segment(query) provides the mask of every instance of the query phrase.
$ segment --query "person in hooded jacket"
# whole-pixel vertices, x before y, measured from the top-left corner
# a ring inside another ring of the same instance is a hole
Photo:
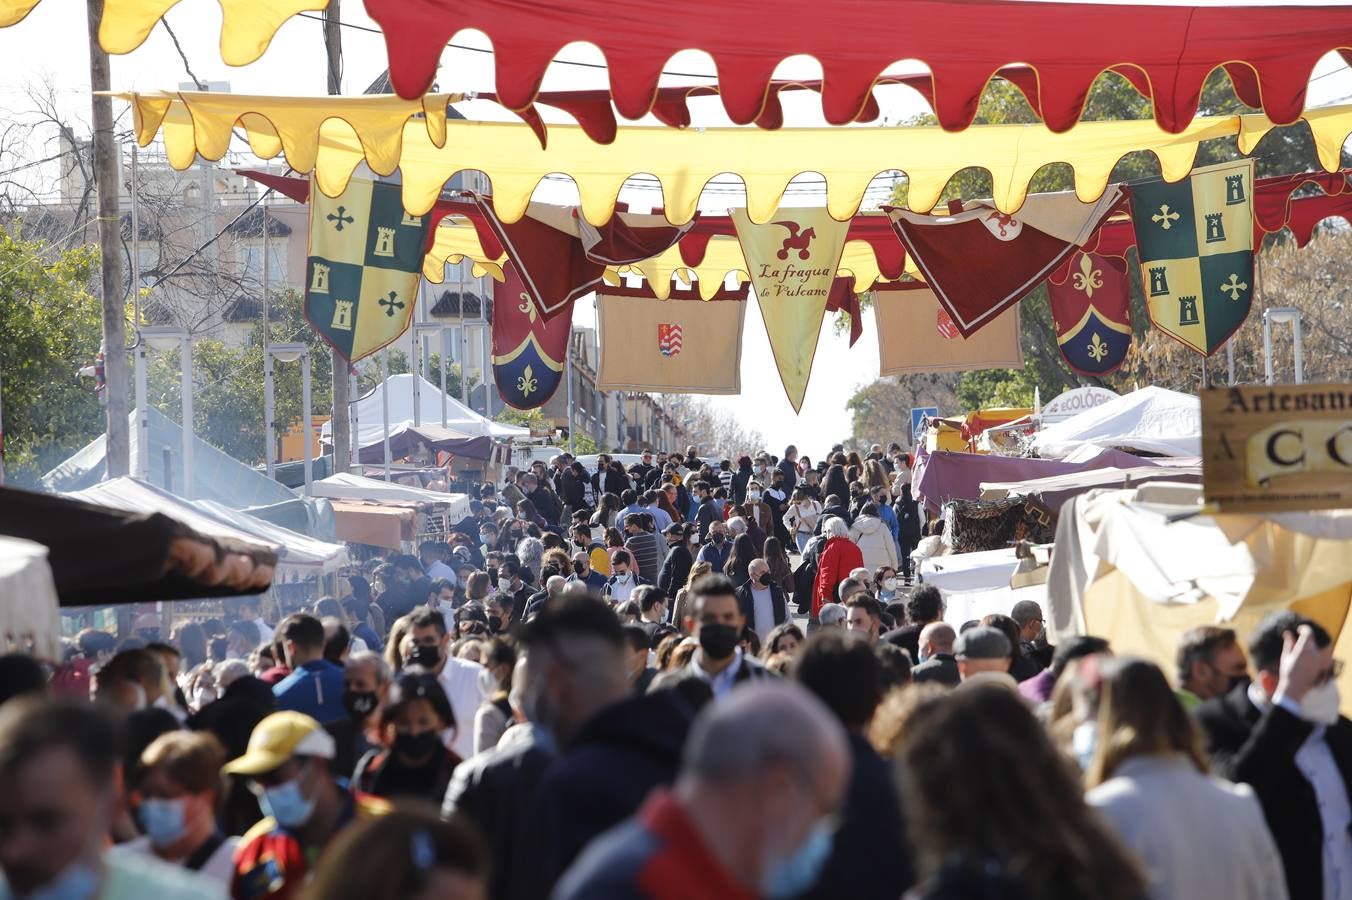
[[[846,477],[844,466],[839,465],[832,465],[827,470],[821,484],[822,495],[828,497],[834,495],[840,502],[849,496],[849,481]]]
[[[851,539],[857,544],[862,555],[865,567],[874,570],[885,566],[895,569],[898,565],[896,544],[890,531],[878,515],[878,507],[874,502],[868,502],[861,507],[859,515],[850,530]]]
[[[901,485],[901,491],[895,503],[895,511],[898,521],[901,569],[906,583],[910,584],[912,577],[912,569],[911,554],[917,546],[921,537],[921,523],[918,502],[913,498],[911,484],[906,482]]]

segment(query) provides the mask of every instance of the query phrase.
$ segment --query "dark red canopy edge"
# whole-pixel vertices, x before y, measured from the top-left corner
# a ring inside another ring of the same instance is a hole
[[[796,54],[812,55],[823,66],[823,111],[830,124],[846,124],[861,117],[876,79],[893,61],[916,59],[932,71],[935,112],[942,126],[955,131],[971,124],[984,84],[1003,67],[1018,62],[1036,71],[1043,117],[1050,129],[1063,132],[1076,124],[1093,79],[1110,67],[1133,66],[1150,86],[1158,123],[1169,132],[1180,133],[1195,116],[1204,79],[1217,67],[1236,60],[1252,68],[1255,81],[1241,85],[1243,93],[1260,92],[1266,114],[1280,125],[1294,122],[1303,110],[1307,83],[1315,63],[1326,52],[1352,48],[1352,8],[1289,5],[1202,7],[1100,5],[1029,0],[869,0],[824,4],[811,0],[573,0],[553,5],[501,0],[364,0],[368,13],[384,30],[393,87],[404,97],[418,97],[431,86],[445,44],[462,29],[478,29],[487,35],[495,48],[497,96],[511,109],[526,110],[536,101],[547,66],[564,45],[590,41],[603,52],[609,66],[610,92],[621,117],[639,119],[658,103],[658,78],[671,56],[684,49],[704,49],[716,63],[722,100],[732,121],[749,125],[765,115],[773,72],[779,61]]]

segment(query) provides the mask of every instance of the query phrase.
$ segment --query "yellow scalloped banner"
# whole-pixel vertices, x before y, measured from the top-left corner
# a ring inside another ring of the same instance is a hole
[[[263,55],[278,29],[289,19],[302,12],[317,12],[327,8],[328,0],[217,0],[222,10],[220,48],[223,61],[231,66],[242,66],[254,62]],[[129,54],[143,43],[160,20],[180,0],[105,0],[99,32],[100,45],[108,52],[114,54]],[[41,0],[0,0],[0,29],[21,22]],[[84,21],[83,1],[79,4],[80,22]]]
[[[826,180],[828,210],[840,221],[857,213],[865,190],[875,175],[899,169],[907,174],[911,209],[928,212],[954,174],[973,166],[991,172],[996,206],[1011,214],[1023,204],[1031,178],[1046,165],[1065,162],[1073,169],[1077,196],[1086,203],[1101,197],[1116,163],[1129,152],[1154,152],[1168,181],[1187,177],[1201,141],[1236,136],[1248,152],[1274,127],[1265,115],[1197,118],[1178,136],[1165,132],[1151,120],[1082,123],[1070,132],[1056,134],[1041,125],[974,126],[956,134],[937,128],[858,127],[763,130],[736,128],[685,130],[638,126],[621,128],[613,144],[596,145],[577,126],[551,126],[549,148],[543,150],[531,129],[519,123],[445,121],[445,142],[438,144],[422,122],[406,121],[399,164],[406,208],[415,215],[429,211],[449,177],[463,170],[480,170],[491,179],[495,208],[502,219],[512,223],[524,215],[536,185],[549,173],[565,173],[577,183],[583,216],[598,227],[610,219],[622,184],[633,175],[648,174],[660,182],[666,216],[675,224],[692,220],[703,188],[717,175],[734,173],[746,184],[748,213],[756,223],[770,220],[792,178],[813,172]],[[271,114],[260,113],[260,98],[184,94],[159,111],[168,95],[128,96],[138,108],[137,123],[159,116],[171,163],[185,168],[198,154],[217,159],[224,151],[218,143],[204,148],[197,143],[197,133],[223,136],[238,122],[257,153],[275,155],[279,139],[293,168],[303,173],[312,159],[318,185],[326,195],[337,196],[363,159],[381,174],[390,171],[392,140],[372,140],[361,129],[378,126],[386,136],[398,111],[372,125],[356,109],[366,100],[335,98],[322,125],[314,127],[314,116],[291,121],[288,103],[307,111],[315,100],[272,98]],[[1341,143],[1352,130],[1352,106],[1337,106],[1306,112],[1324,167],[1336,171]],[[368,159],[368,145],[387,149],[378,159]],[[334,107],[351,103],[352,113]],[[149,129],[137,128],[143,142]]]
[[[623,274],[643,276],[658,299],[668,299],[674,278],[684,287],[689,287],[693,276],[704,299],[709,300],[722,288],[726,278],[735,274],[741,284],[749,279],[739,241],[734,237],[714,236],[709,240],[704,257],[698,266],[687,266],[681,258],[679,249],[674,247],[660,255],[634,264],[606,269],[606,281],[618,285]],[[501,268],[507,257],[489,258],[481,246],[473,226],[465,224],[444,224],[437,229],[433,246],[425,258],[423,272],[425,278],[432,283],[442,283],[445,264],[468,259],[473,262],[475,276],[488,274],[500,282],[504,280]],[[863,291],[882,277],[873,249],[868,242],[861,240],[846,241],[838,272],[842,276],[854,275],[857,290]],[[907,256],[906,272],[917,278],[921,275]]]

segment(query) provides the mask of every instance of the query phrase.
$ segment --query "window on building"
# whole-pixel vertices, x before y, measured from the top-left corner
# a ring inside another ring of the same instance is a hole
[[[275,289],[287,285],[286,254],[285,240],[274,239],[268,241],[268,273],[270,286]],[[263,240],[246,241],[242,246],[242,254],[244,266],[243,276],[245,280],[261,286],[263,281]]]

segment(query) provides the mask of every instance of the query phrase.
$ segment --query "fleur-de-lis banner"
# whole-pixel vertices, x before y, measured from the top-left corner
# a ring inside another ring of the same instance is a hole
[[[1100,376],[1116,370],[1124,362],[1132,340],[1130,288],[1124,259],[1078,252],[1072,257],[1064,279],[1058,283],[1055,275],[1047,281],[1048,294],[1060,351],[1070,369],[1082,375]]]
[[[515,408],[526,410],[541,407],[552,397],[562,380],[569,336],[572,322],[570,315],[547,318],[540,315],[523,281],[515,263],[509,261],[504,267],[505,282],[494,284],[494,304],[491,331],[492,366],[495,383],[504,402]]]
[[[306,275],[304,313],[311,325],[345,358],[354,363],[394,341],[410,326],[427,242],[429,216],[409,216],[403,207],[401,185],[354,178],[340,197],[330,199],[312,183],[310,193],[309,250]]]
[[[1132,186],[1131,210],[1147,307],[1152,323],[1178,341],[1206,357],[1216,352],[1243,323],[1250,309],[1255,282],[1253,254],[1253,160],[1243,160],[1194,170],[1189,178],[1172,185],[1159,180]]]

